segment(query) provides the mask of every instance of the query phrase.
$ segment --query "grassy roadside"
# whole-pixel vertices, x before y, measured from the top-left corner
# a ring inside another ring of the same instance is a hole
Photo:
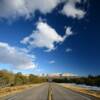
[[[24,91],[24,90],[34,87],[42,85],[42,83],[40,84],[35,84],[25,85],[17,86],[9,87],[1,88],[0,91],[0,97],[6,96],[12,94]]]
[[[78,92],[86,94],[93,96],[97,98],[100,98],[100,91],[89,90],[89,89],[84,88],[76,86],[75,86],[68,84],[58,84],[64,87],[72,90]]]

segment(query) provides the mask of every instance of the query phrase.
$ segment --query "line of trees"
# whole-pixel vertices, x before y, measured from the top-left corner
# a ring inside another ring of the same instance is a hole
[[[47,77],[41,77],[31,74],[27,75],[23,75],[21,72],[15,73],[10,72],[6,70],[0,70],[0,87],[11,86],[19,85],[30,84],[39,83],[46,82],[48,81]],[[72,78],[67,77],[63,78],[65,77],[57,78],[53,78],[52,80],[53,82],[62,83],[69,83],[84,84],[94,86],[100,86],[100,75],[96,76],[89,75],[88,77],[70,77]]]
[[[45,82],[48,80],[44,77],[39,77],[35,75],[31,74],[27,75],[23,75],[21,72],[15,73],[17,74],[8,71],[6,70],[0,70],[0,87],[10,86],[19,85],[27,84],[31,84]]]
[[[79,77],[75,78],[77,77],[71,78],[55,78],[54,77],[53,82],[62,83],[70,83],[83,84],[93,86],[100,86],[100,75],[96,76],[89,75],[88,77]]]

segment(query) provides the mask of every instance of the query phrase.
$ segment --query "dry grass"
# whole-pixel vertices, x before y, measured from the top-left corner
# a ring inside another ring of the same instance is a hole
[[[89,89],[81,87],[76,86],[69,84],[59,84],[62,86],[69,89],[73,90],[77,92],[80,92],[86,94],[91,95],[95,97],[100,98],[100,91],[89,90]]]
[[[27,85],[19,86],[8,87],[2,88],[0,90],[0,97],[2,97],[13,93],[17,93],[23,91],[32,87],[38,86],[42,84],[35,84],[33,85],[32,83],[31,85]]]

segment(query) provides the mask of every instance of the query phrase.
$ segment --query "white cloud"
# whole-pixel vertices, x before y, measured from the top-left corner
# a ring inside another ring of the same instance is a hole
[[[0,42],[0,64],[8,64],[14,67],[14,68],[21,69],[29,69],[37,67],[36,66],[36,64],[34,62],[35,58],[36,57],[28,54],[26,49],[22,49],[13,47],[6,43]]]
[[[69,35],[73,35],[73,33],[71,29],[72,28],[68,26],[67,28],[66,26],[66,32],[65,30],[66,36],[65,38],[71,36]]]
[[[45,22],[40,21],[37,23],[36,30],[32,32],[32,34],[24,38],[21,42],[21,43],[26,44],[27,44],[33,47],[46,48],[46,52],[47,50],[48,52],[55,49],[55,44],[60,43],[61,43],[68,37],[72,34],[71,28],[69,26],[66,30],[66,32],[64,36],[60,36],[56,31],[55,29],[50,26]]]
[[[44,14],[46,14],[52,12],[53,9],[57,7],[57,5],[61,3],[61,2],[65,2],[66,3],[63,8],[62,13],[70,17],[77,18],[79,19],[84,17],[85,13],[85,11],[83,11],[83,10],[76,7],[76,3],[81,3],[81,0],[66,0],[68,1],[64,0],[1,0],[0,3],[0,18],[11,19],[15,19],[19,17],[26,17],[24,18],[28,19],[33,16],[34,16],[35,11],[37,11],[37,10]],[[82,0],[85,1],[87,0]]]
[[[56,61],[53,60],[49,61],[49,64],[54,64],[55,62]]]
[[[62,13],[67,16],[70,17],[80,19],[84,17],[86,13],[85,11],[81,9],[76,7],[76,3],[81,3],[81,0],[68,0],[68,3],[67,1],[63,8]]]
[[[1,0],[0,3],[0,17],[3,18],[10,18],[15,19],[15,18],[23,16],[23,17],[28,18],[30,18],[33,14],[34,16],[35,11],[37,10],[44,14],[49,13],[62,1],[60,0]]]
[[[64,51],[69,52],[73,51],[72,50],[71,48],[68,48]]]

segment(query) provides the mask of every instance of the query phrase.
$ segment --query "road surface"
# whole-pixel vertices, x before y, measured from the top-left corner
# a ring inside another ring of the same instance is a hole
[[[55,84],[53,85],[51,85],[52,91],[52,99],[55,100],[93,100],[95,99],[90,99],[90,97],[85,95],[81,94],[75,92],[65,88]]]
[[[46,83],[40,86],[34,87],[30,89],[23,91],[25,92],[17,93],[12,95],[6,96],[0,99],[1,100],[49,100],[48,95],[48,89],[51,88],[50,90],[52,91],[50,91],[52,95],[51,96],[51,100],[96,100],[100,100],[98,99],[93,98],[91,99],[91,97],[86,95],[75,92],[60,86],[55,84],[56,83]]]
[[[37,86],[30,89],[23,91],[25,92],[17,93],[13,95],[6,96],[0,99],[1,100],[47,100],[48,94],[48,90],[49,84],[42,84],[44,85]]]

